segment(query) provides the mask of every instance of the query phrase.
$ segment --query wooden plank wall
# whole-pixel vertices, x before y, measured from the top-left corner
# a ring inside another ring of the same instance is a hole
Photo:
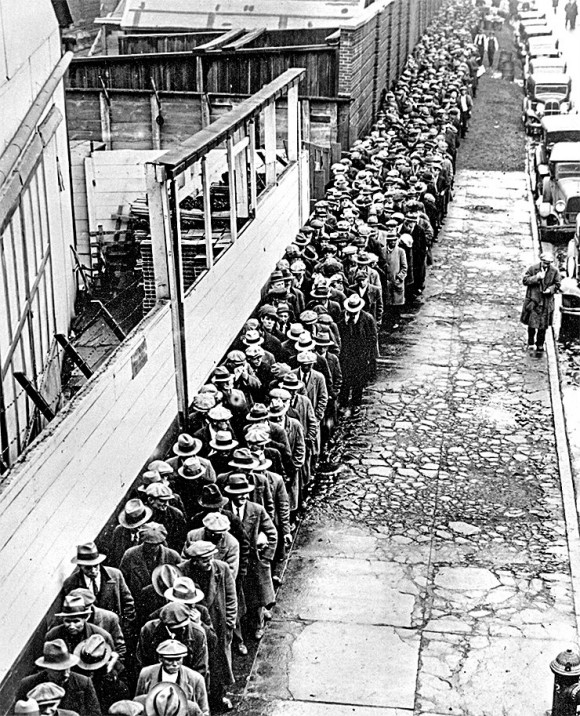
[[[221,31],[211,32],[175,33],[164,35],[157,34],[151,35],[126,35],[118,37],[119,47],[119,54],[125,55],[131,54],[179,52],[191,50],[223,34]]]
[[[71,143],[71,172],[74,208],[74,214],[76,238],[76,251],[80,260],[86,268],[91,268],[91,260],[87,198],[86,178],[85,173],[85,159],[92,153],[92,144],[89,140]]]
[[[142,322],[55,420],[11,473],[0,498],[0,563],[2,567],[0,598],[5,613],[12,616],[0,624],[1,651],[0,656],[0,711],[7,712],[15,684],[9,675],[16,675],[20,661],[31,657],[25,649],[56,598],[63,580],[73,570],[70,560],[78,543],[95,539],[108,519],[115,513],[136,475],[156,452],[156,447],[171,425],[176,412],[176,400],[169,305],[163,305]],[[298,166],[293,166],[280,180],[280,184],[262,197],[256,221],[252,222],[209,274],[186,297],[186,333],[191,391],[195,391],[205,380],[259,300],[260,292],[274,265],[299,228]],[[131,357],[145,339],[148,361],[136,377],[132,378]],[[303,171],[307,172],[307,157],[303,155]]]

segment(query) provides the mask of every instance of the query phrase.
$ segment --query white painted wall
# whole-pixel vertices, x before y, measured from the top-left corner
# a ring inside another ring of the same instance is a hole
[[[115,352],[14,468],[0,496],[0,602],[5,619],[0,617],[0,681],[4,678],[59,592],[63,579],[73,570],[70,561],[77,544],[94,539],[122,499],[129,486],[171,424],[177,410],[169,305],[164,305],[147,317]],[[299,228],[298,165],[294,165],[260,201],[257,217],[186,299],[186,334],[190,388],[194,392],[205,380],[259,300],[260,292],[274,265]],[[148,362],[133,380],[130,357],[145,338],[147,345]],[[302,155],[302,172],[307,176],[308,158]]]

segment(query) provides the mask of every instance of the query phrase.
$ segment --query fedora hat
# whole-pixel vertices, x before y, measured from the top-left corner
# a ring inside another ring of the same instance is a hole
[[[183,433],[178,436],[177,442],[173,446],[173,452],[176,456],[185,457],[190,457],[194,456],[198,453],[202,446],[202,441],[186,433]]]
[[[222,365],[217,367],[214,371],[212,378],[213,383],[225,383],[229,381],[232,376],[232,374],[227,367]]]
[[[330,297],[330,291],[329,287],[324,284],[320,284],[313,288],[310,295],[312,299],[326,299]]]
[[[118,517],[119,524],[128,529],[135,529],[143,525],[151,518],[152,514],[151,508],[147,506],[139,499],[131,499],[126,503]]]
[[[164,593],[165,598],[172,602],[177,602],[181,604],[195,604],[204,600],[204,594],[201,590],[197,588],[193,580],[187,577],[179,577],[173,583]],[[216,554],[217,548],[211,543],[203,541],[196,541],[189,545],[183,552],[189,557],[204,556],[208,554]],[[195,545],[199,545],[203,545],[206,551],[198,555],[195,550],[190,549]],[[208,551],[205,545],[211,545],[212,550]]]
[[[186,625],[190,620],[190,611],[183,603],[177,602],[171,602],[165,605],[159,612],[159,617],[162,623],[169,628],[173,628],[176,629]]]
[[[183,690],[178,684],[170,682],[159,682],[148,693],[145,700],[145,716],[187,716],[188,712],[188,705],[187,698]],[[159,649],[165,642],[158,646]]]
[[[87,617],[91,614],[91,609],[88,609],[82,596],[69,594],[64,598],[62,610],[54,615],[61,618],[68,617]]]
[[[223,507],[227,504],[228,500],[222,496],[220,489],[216,484],[211,484],[203,487],[202,493],[198,498],[198,502],[201,507],[208,509],[218,509]]]
[[[315,344],[311,334],[306,331],[304,331],[294,345],[299,354],[305,351],[311,351],[315,346]]]
[[[332,337],[330,332],[324,329],[320,329],[315,337],[315,342],[317,346],[322,347],[327,347],[334,346],[335,342]]]
[[[27,698],[26,700],[19,700],[15,702],[14,709],[14,715],[22,715],[37,716],[39,713],[39,706],[37,701],[31,698]]]
[[[168,588],[179,578],[183,576],[180,570],[174,565],[166,564],[156,566],[152,573],[151,580],[154,590],[158,595],[163,597]]]
[[[64,688],[52,682],[48,681],[36,685],[27,693],[27,697],[33,700],[38,704],[50,703],[59,701],[65,696],[66,692]]]
[[[242,341],[245,346],[258,346],[264,344],[264,339],[258,330],[247,330],[242,339]],[[261,316],[272,316],[270,312],[261,314]],[[276,309],[273,310],[276,311]]]
[[[292,341],[297,341],[300,337],[304,331],[304,328],[301,323],[293,323],[290,327],[286,334],[287,338]]]
[[[109,708],[108,712],[109,716],[140,716],[144,710],[144,705],[140,702],[129,700],[121,700],[112,704]]]
[[[265,471],[269,469],[272,465],[272,461],[265,457],[266,456],[262,453],[256,456],[258,461],[258,466],[254,469],[257,471]]]
[[[284,376],[280,384],[282,388],[288,391],[298,391],[304,387],[304,383],[298,378],[297,374],[291,372],[284,375]]]
[[[230,521],[227,516],[219,512],[210,512],[202,520],[204,527],[213,532],[222,533],[229,531],[230,527]]]
[[[68,596],[73,596],[82,598],[84,602],[85,607],[91,607],[95,603],[96,597],[92,590],[87,588],[78,587],[70,591]]]
[[[366,302],[357,294],[353,294],[344,301],[343,305],[345,310],[350,313],[359,313],[363,308]]]
[[[158,544],[163,544],[167,538],[167,528],[162,524],[154,522],[149,522],[139,529],[139,535],[141,543]]]
[[[75,564],[91,566],[99,564],[106,560],[106,555],[100,554],[94,542],[90,542],[77,546],[77,555],[70,561]]]
[[[198,457],[190,457],[184,461],[183,465],[178,469],[178,473],[184,480],[194,480],[203,477],[207,471],[207,466],[201,463]]]
[[[217,431],[214,436],[214,437],[209,440],[210,447],[219,451],[227,451],[232,450],[239,445],[238,441],[234,440],[231,431]]]
[[[79,659],[78,666],[82,669],[88,671],[96,671],[109,662],[111,656],[112,650],[101,634],[93,634],[87,639],[79,643],[75,648],[74,653]]]
[[[69,669],[78,663],[78,657],[69,653],[66,643],[61,639],[45,642],[43,649],[43,655],[35,660],[35,664],[40,667],[56,671],[65,670]]]
[[[247,477],[242,473],[233,473],[229,475],[227,484],[224,488],[224,492],[233,495],[248,494],[254,490],[254,485],[249,484]],[[257,459],[254,463],[257,464]]]
[[[256,466],[257,462],[247,447],[234,450],[232,457],[228,463],[229,466],[240,469],[247,470],[252,470]]]
[[[255,403],[250,410],[246,417],[246,422],[249,423],[263,422],[268,420],[268,410],[263,403]]]

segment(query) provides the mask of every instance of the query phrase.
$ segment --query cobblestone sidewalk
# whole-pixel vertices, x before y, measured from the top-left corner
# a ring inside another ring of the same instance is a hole
[[[520,276],[532,257],[524,173],[461,171],[458,177],[456,197],[435,253],[422,306],[382,348],[381,374],[367,392],[362,414],[345,424],[331,459],[341,464],[340,472],[323,480],[290,562],[273,621],[262,644],[240,711],[244,714],[286,716],[399,716],[403,714],[486,716],[502,714],[545,715],[551,704],[552,677],[548,663],[558,652],[576,642],[577,636],[545,356],[526,353],[519,317],[523,294]]]

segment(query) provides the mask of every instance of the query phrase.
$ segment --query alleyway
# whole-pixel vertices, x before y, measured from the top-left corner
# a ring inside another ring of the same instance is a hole
[[[391,343],[382,347],[383,365],[360,417],[347,423],[334,460],[345,467],[324,485],[303,527],[287,572],[274,617],[261,646],[242,711],[247,714],[395,716],[401,714],[545,714],[551,703],[552,678],[548,662],[577,639],[545,356],[526,353],[519,318],[522,272],[532,257],[525,174],[463,171],[458,175],[456,197],[437,247],[423,306]]]

